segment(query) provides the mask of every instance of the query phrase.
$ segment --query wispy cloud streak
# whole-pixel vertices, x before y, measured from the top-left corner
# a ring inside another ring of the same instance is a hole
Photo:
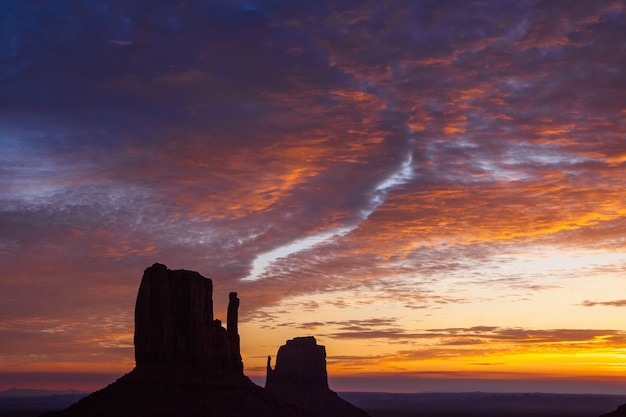
[[[369,206],[361,211],[361,219],[356,224],[319,232],[315,235],[299,239],[286,245],[282,246],[271,251],[260,255],[253,261],[251,274],[242,280],[247,281],[254,281],[260,279],[274,261],[280,258],[286,258],[292,254],[306,251],[317,245],[321,245],[331,243],[335,240],[347,234],[359,226],[360,222],[368,218],[379,206],[385,202],[388,193],[393,187],[404,184],[413,178],[412,155],[410,152],[408,156],[397,171],[393,173],[374,189],[369,198]]]

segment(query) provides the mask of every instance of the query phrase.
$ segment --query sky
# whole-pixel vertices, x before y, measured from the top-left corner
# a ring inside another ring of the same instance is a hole
[[[134,368],[133,309],[143,270],[157,261],[173,269],[191,269],[213,279],[216,316],[224,319],[229,290],[239,292],[242,353],[246,373],[262,386],[267,358],[290,338],[311,335],[326,347],[331,388],[341,391],[477,391],[626,392],[626,42],[626,7],[622,1],[426,1],[57,0],[45,1],[0,0],[0,373],[0,387],[98,389]]]

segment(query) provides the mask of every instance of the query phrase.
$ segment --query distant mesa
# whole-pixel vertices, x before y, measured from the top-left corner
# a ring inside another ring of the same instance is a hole
[[[326,366],[326,351],[324,346],[318,344],[313,336],[300,337],[289,340],[278,349],[274,370],[271,366],[271,357],[268,358],[266,383],[265,387],[268,392],[282,399],[300,407],[313,416],[326,417],[369,417],[366,413],[341,398],[329,388]]]
[[[50,417],[95,417],[99,416],[118,417],[144,416],[227,417],[312,417],[297,407],[271,395],[244,375],[238,330],[238,314],[239,300],[236,293],[230,293],[226,329],[213,317],[212,281],[196,272],[184,270],[171,270],[161,264],[155,264],[145,270],[137,296],[135,312],[135,352],[136,368],[105,388],[86,397],[62,411],[46,414]]]

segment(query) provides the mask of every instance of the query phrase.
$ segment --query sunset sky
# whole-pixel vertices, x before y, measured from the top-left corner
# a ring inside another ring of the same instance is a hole
[[[246,374],[263,385],[266,361],[287,339],[311,334],[326,347],[331,388],[341,391],[479,391],[626,392],[626,7],[622,1],[344,1],[0,0],[0,345],[0,387],[98,389],[134,368],[133,309],[143,270],[157,261],[173,269],[192,269],[213,280],[216,317],[224,319],[229,290],[239,292],[242,350]]]

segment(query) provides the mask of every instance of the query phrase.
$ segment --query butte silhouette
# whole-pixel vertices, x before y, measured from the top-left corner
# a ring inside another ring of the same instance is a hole
[[[213,316],[212,281],[196,272],[184,270],[170,270],[163,264],[155,264],[145,270],[137,296],[135,312],[135,334],[134,338],[136,366],[133,370],[101,390],[93,393],[62,411],[47,414],[48,417],[94,417],[98,416],[119,417],[143,416],[160,417],[170,416],[201,417],[315,417],[259,387],[244,375],[237,324],[239,300],[236,293],[230,293],[226,330]]]
[[[299,406],[313,416],[326,417],[369,417],[366,413],[338,396],[335,392],[329,389],[326,365],[326,352],[324,346],[318,345],[314,336],[296,338],[287,341],[285,345],[280,347],[277,355],[275,368],[271,369],[271,357],[268,357],[266,383],[265,387],[267,391],[286,401]]]

